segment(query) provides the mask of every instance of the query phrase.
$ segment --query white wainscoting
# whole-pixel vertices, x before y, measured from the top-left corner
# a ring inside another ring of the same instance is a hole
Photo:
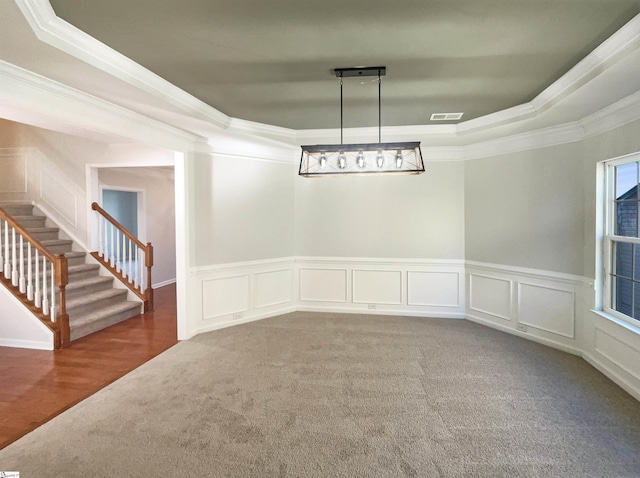
[[[464,260],[380,259],[362,258],[333,258],[299,257],[295,259],[299,287],[297,309],[307,311],[323,311],[451,318],[464,318]]]
[[[576,354],[581,354],[581,345],[577,326],[583,298],[592,285],[589,279],[579,276],[529,269],[468,261],[466,265],[467,285],[467,319],[496,328]]]
[[[294,311],[296,285],[294,272],[295,266],[295,258],[284,258],[280,259],[227,264],[191,269],[191,282],[197,292],[195,299],[199,307],[193,309],[199,311],[197,320],[192,321],[192,330],[190,336],[204,332]]]
[[[25,199],[24,193],[27,193],[28,181],[28,166],[27,168],[28,157],[26,148],[0,148],[0,170],[2,173],[0,176],[0,195],[9,195],[13,199]]]
[[[640,400],[640,327],[600,312],[589,310],[589,304],[585,304],[587,308],[585,312],[583,328],[583,357],[595,367],[614,381],[637,399]]]

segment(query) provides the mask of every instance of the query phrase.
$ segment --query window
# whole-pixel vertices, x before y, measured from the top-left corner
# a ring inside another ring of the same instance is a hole
[[[607,205],[604,244],[604,276],[603,307],[606,312],[624,319],[631,318],[640,321],[640,235],[639,224],[640,198],[638,191],[640,184],[640,158],[636,155],[607,163],[607,182],[606,191]]]

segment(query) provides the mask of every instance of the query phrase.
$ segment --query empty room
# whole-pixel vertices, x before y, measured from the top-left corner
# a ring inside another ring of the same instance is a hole
[[[401,0],[397,1],[121,0],[0,0],[0,411],[0,471],[8,476],[417,477],[640,477],[640,0]]]

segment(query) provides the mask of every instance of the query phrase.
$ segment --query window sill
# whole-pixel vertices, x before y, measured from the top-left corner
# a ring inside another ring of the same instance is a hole
[[[608,313],[602,310],[591,309],[591,312],[618,325],[635,334],[640,335],[640,321],[637,325]]]

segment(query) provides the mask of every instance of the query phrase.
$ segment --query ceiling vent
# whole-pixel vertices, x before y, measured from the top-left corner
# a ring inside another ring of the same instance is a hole
[[[430,120],[433,121],[443,121],[460,120],[464,113],[435,113],[431,115]]]

